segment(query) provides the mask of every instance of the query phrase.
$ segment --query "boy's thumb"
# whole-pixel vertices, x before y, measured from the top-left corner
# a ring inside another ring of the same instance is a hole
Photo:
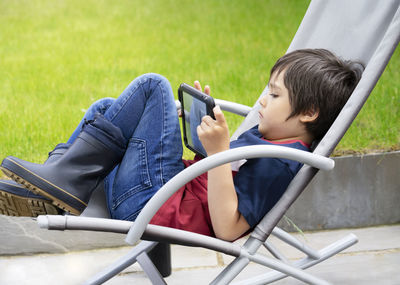
[[[213,110],[215,118],[218,121],[224,121],[224,116],[221,109],[219,105],[216,105]]]

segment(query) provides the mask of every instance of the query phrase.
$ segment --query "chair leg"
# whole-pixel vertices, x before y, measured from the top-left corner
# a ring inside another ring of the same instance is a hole
[[[171,253],[170,244],[166,243],[159,242],[153,249],[148,252],[148,255],[152,262],[156,267],[163,277],[167,277],[171,275],[172,268],[171,265]]]
[[[210,284],[211,285],[222,285],[229,284],[244,268],[248,265],[250,261],[248,258],[244,257],[237,257],[213,280]]]
[[[154,248],[157,244],[157,242],[142,241],[136,246],[126,255],[116,261],[116,262],[97,274],[83,284],[89,285],[93,285],[102,284],[116,275],[126,268],[133,264],[137,261],[138,256],[149,251]]]
[[[305,269],[315,265],[333,256],[349,247],[353,245],[358,241],[357,237],[353,234],[350,234],[332,244],[320,250],[318,253],[321,257],[317,260],[307,257],[301,260],[294,262],[293,265],[301,269]],[[269,272],[239,282],[233,283],[236,285],[244,285],[250,284],[254,285],[261,284],[269,284],[284,278],[288,276],[288,275],[278,271],[269,271]]]
[[[140,265],[152,283],[154,285],[165,285],[167,284],[162,277],[160,273],[149,257],[145,251],[138,256],[137,257],[137,261]]]

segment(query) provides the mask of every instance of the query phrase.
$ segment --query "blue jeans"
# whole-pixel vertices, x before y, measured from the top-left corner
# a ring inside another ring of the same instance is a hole
[[[171,86],[165,78],[156,74],[146,74],[134,79],[117,99],[107,98],[99,100],[88,109],[83,119],[67,142],[72,143],[79,134],[84,120],[92,120],[96,113],[100,113],[111,122],[120,128],[124,136],[129,142],[124,156],[120,164],[112,170],[105,180],[105,188],[107,203],[111,217],[117,219],[134,220],[147,202],[164,184],[178,173],[184,169],[182,158],[182,146],[180,126]]]

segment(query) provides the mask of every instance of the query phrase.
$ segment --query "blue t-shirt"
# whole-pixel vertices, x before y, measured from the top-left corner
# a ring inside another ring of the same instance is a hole
[[[303,164],[289,159],[273,158],[257,158],[247,160],[240,168],[234,178],[234,183],[239,202],[238,209],[243,216],[252,229],[277,202],[283,194],[289,184]],[[239,138],[230,144],[231,148],[252,145],[280,145],[306,151],[310,149],[302,142],[298,140],[287,141],[278,143],[265,140],[259,132],[256,126],[242,134]]]

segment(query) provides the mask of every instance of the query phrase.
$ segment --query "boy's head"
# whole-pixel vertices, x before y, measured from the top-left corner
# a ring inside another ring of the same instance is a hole
[[[287,92],[291,110],[286,119],[288,121],[293,118],[298,118],[305,127],[306,131],[313,140],[322,138],[341,110],[353,91],[361,77],[363,68],[361,64],[342,60],[327,50],[321,49],[306,49],[302,50],[297,50],[287,54],[280,58],[271,69],[270,86],[272,81],[282,81]],[[271,86],[268,96],[270,96]]]

